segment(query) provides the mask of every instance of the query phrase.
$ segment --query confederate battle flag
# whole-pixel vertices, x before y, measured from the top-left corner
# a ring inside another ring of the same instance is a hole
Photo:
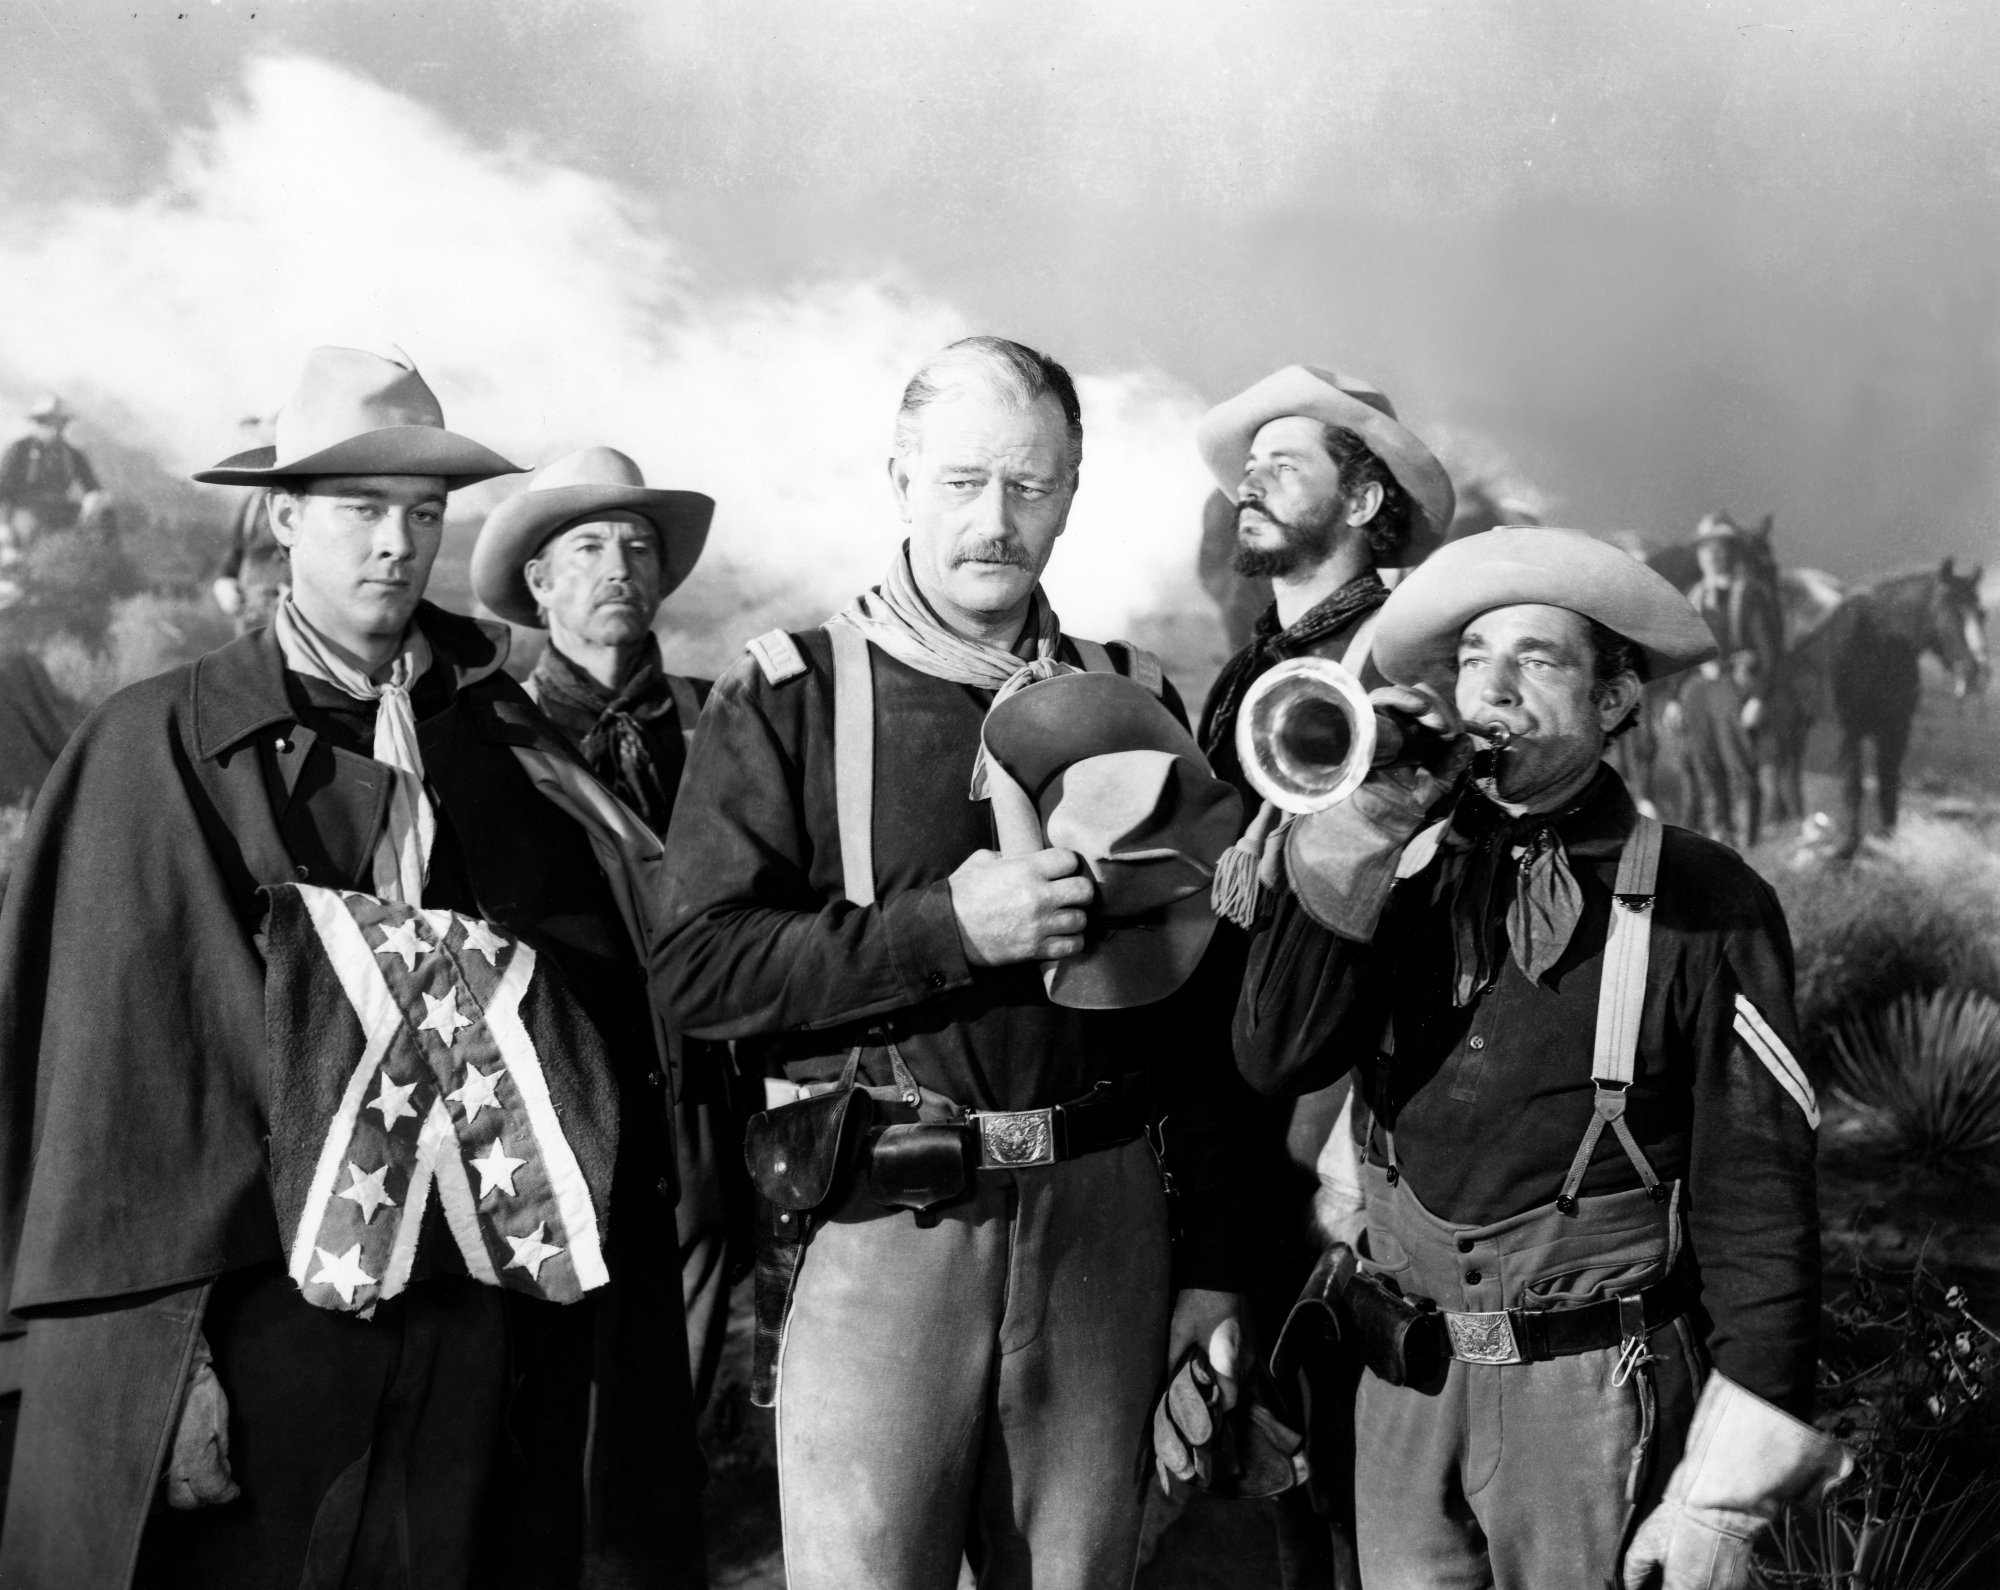
[[[303,884],[268,889],[266,1012],[271,1071],[271,1167],[278,1214],[292,1277],[311,1304],[363,1315],[430,1273],[454,1273],[556,1302],[571,1303],[607,1280],[602,1248],[617,1136],[617,1094],[601,1039],[560,978],[533,947],[476,918]]]

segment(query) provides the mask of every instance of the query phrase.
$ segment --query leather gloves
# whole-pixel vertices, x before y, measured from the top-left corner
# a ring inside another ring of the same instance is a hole
[[[229,1469],[228,1402],[213,1368],[210,1350],[204,1336],[197,1335],[188,1384],[164,1477],[167,1504],[177,1510],[190,1510],[227,1503],[241,1495]]]
[[[1711,1373],[1697,1407],[1682,1460],[1670,1478],[1663,1499],[1639,1526],[1624,1559],[1623,1586],[1632,1590],[1741,1590],[1748,1584],[1752,1543],[1786,1506],[1816,1500],[1851,1471],[1854,1460],[1839,1443],[1718,1374]]]
[[[1198,1349],[1184,1357],[1154,1412],[1155,1467],[1163,1491],[1170,1491],[1170,1479],[1181,1479],[1227,1499],[1271,1497],[1304,1482],[1309,1472],[1302,1435],[1279,1420],[1252,1388],[1233,1411],[1221,1410],[1215,1374]]]

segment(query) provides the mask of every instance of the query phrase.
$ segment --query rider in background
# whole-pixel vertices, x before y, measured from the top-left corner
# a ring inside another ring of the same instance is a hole
[[[1720,656],[1691,673],[1663,714],[1668,728],[1679,731],[1684,745],[1687,826],[1741,850],[1758,842],[1762,813],[1754,741],[1765,719],[1767,698],[1782,652],[1782,618],[1774,591],[1752,577],[1743,545],[1745,532],[1725,514],[1710,513],[1696,531],[1696,553],[1703,578],[1686,593],[1715,636]]]
[[[210,590],[217,606],[234,621],[238,636],[269,622],[281,597],[290,586],[289,554],[271,530],[267,492],[259,488],[244,491],[232,515],[229,547]],[[244,449],[271,443],[271,423],[261,416],[250,416],[241,421]]]
[[[63,436],[72,414],[57,395],[45,393],[29,410],[30,432],[11,443],[0,457],[0,567],[14,563],[43,532],[97,525],[109,502],[86,455]]]

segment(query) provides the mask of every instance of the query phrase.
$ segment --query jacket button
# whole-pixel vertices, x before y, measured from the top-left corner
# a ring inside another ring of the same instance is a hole
[[[300,881],[307,881],[310,875],[309,868],[304,864],[297,864],[294,868],[295,878]]]
[[[666,1198],[673,1196],[674,1188],[672,1181],[665,1177],[661,1177],[656,1184],[656,1191],[659,1196]]]
[[[945,987],[947,980],[946,976],[940,972],[933,971],[928,975],[927,983],[935,991]]]
[[[1477,1286],[1482,1280],[1481,1271],[1473,1270],[1466,1273],[1465,1279],[1466,1285]]]
[[[1475,1245],[1472,1239],[1466,1238],[1459,1238],[1456,1243],[1457,1249],[1460,1253],[1471,1253]]]
[[[663,1085],[663,1078],[657,1070],[649,1070],[646,1075],[647,1083],[656,1088]]]
[[[1469,1047],[1475,1051],[1482,1050],[1485,1046],[1486,1041],[1483,1036],[1475,1035],[1469,1040]]]

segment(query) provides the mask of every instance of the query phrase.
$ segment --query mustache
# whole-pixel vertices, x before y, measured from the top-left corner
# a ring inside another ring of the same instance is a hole
[[[1032,563],[1025,549],[1010,541],[983,541],[968,544],[954,552],[951,561],[953,567],[974,563],[1012,566],[1032,570]]]
[[[1293,523],[1266,508],[1262,503],[1254,499],[1246,499],[1239,506],[1237,516],[1237,526],[1239,531],[1247,519],[1254,515],[1259,519],[1280,529],[1289,531],[1297,527]]]

